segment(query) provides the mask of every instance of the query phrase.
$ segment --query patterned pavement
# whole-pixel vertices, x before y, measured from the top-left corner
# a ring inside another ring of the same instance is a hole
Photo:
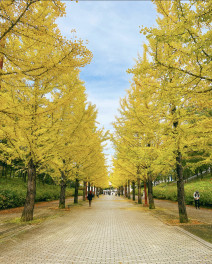
[[[168,226],[164,224],[145,210],[140,206],[119,197],[109,196],[105,195],[95,199],[92,203],[92,207],[89,208],[87,202],[84,206],[72,208],[66,215],[54,219],[48,220],[34,229],[28,231],[6,243],[0,244],[0,264],[12,263],[23,264],[39,263],[48,264],[76,264],[80,263],[93,264],[118,264],[133,263],[146,264],[169,263],[212,264],[212,245],[186,233],[173,226]]]

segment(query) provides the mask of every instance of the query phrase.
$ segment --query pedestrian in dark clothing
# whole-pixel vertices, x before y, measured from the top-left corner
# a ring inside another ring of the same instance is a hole
[[[92,193],[92,191],[90,191],[87,197],[87,198],[89,201],[89,207],[91,207],[91,203],[92,199],[94,196]]]
[[[199,203],[200,195],[198,191],[194,192],[193,196],[195,201],[195,204],[196,210],[197,208],[200,209]]]

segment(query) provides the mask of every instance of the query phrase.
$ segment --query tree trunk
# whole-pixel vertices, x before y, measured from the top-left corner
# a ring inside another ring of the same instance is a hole
[[[65,207],[65,197],[66,185],[64,172],[61,171],[61,175],[60,188],[61,186],[60,192],[59,207],[59,208],[64,209]]]
[[[87,196],[87,185],[85,181],[83,181],[83,201],[85,201]]]
[[[123,197],[123,193],[124,189],[123,186],[121,186],[121,194]]]
[[[182,157],[181,153],[178,148],[177,153],[176,160],[177,166],[176,164],[177,178],[177,189],[178,203],[179,217],[180,223],[187,223],[188,221],[188,220],[185,203],[184,186],[183,172],[182,161]],[[179,124],[178,125],[178,120],[173,121],[173,125],[175,129],[176,130]],[[176,107],[174,105],[172,109],[172,114],[174,115],[176,111]]]
[[[202,169],[200,169],[201,179],[203,179],[203,173]]]
[[[4,174],[4,164],[2,164],[2,171],[1,175],[3,178]]]
[[[133,196],[133,201],[135,201],[135,181],[132,182]]]
[[[125,188],[124,193],[125,197],[127,197],[127,184],[125,184]]]
[[[74,203],[78,203],[78,195],[79,183],[79,179],[76,178],[75,183],[75,192],[74,199]]]
[[[0,56],[0,73],[2,71],[4,62],[4,57],[2,56],[4,55]],[[2,47],[3,49],[5,47],[5,43],[6,41],[5,36],[2,40],[1,38],[0,44]],[[0,81],[0,91],[1,89],[1,79]]]
[[[22,218],[21,216],[22,221],[29,221],[33,220],[33,215],[35,199],[36,191],[36,168],[34,163],[33,162],[32,158],[31,158],[28,164],[28,175],[27,192],[26,199],[24,209],[22,213]]]
[[[150,174],[148,176],[148,191],[149,205],[149,209],[155,209],[153,194],[153,189],[152,178]]]
[[[146,180],[144,180],[144,189],[145,201],[144,206],[148,206],[147,197],[147,191],[146,184]]]
[[[8,165],[6,165],[5,170],[5,176],[7,179],[8,173]]]
[[[138,192],[138,204],[142,204],[141,193],[141,182],[140,178],[137,178]]]
[[[90,191],[90,182],[88,182],[88,194]]]
[[[182,161],[182,157],[180,152],[178,150],[178,154],[176,158],[177,164],[176,168],[177,170],[177,191],[178,201],[179,217],[180,223],[187,223],[188,221],[188,219],[186,209],[185,201],[184,186],[183,174]]]
[[[128,180],[128,199],[131,199],[130,190],[130,180]]]
[[[27,172],[24,171],[23,176],[23,180],[26,184]]]

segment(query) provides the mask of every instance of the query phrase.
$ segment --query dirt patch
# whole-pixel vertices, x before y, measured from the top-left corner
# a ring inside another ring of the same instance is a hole
[[[184,226],[199,225],[203,225],[205,224],[197,220],[189,220],[189,222],[187,223],[181,223],[180,224],[179,219],[170,219],[172,220],[167,220],[165,223],[169,225],[180,226]]]
[[[15,213],[19,213],[22,212],[24,207],[19,207],[15,208],[7,209],[3,210],[0,210],[0,215],[11,214]]]

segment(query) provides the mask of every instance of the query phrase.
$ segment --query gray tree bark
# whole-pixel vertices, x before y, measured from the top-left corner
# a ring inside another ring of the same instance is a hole
[[[130,190],[130,180],[128,180],[128,192],[127,196],[128,194],[128,199],[131,199]]]
[[[29,221],[33,220],[34,205],[35,201],[36,189],[36,167],[34,163],[33,162],[32,158],[31,158],[28,164],[28,173],[27,190],[26,199],[24,209],[22,213],[22,218],[21,216],[22,221]]]
[[[74,203],[78,203],[78,195],[79,183],[79,179],[76,178],[75,181],[75,192],[74,199]]]
[[[149,209],[155,209],[155,207],[153,195],[153,189],[152,178],[150,174],[148,174],[148,191],[149,205]]]
[[[132,182],[133,196],[133,201],[135,201],[135,181]]]
[[[65,198],[66,186],[65,175],[63,171],[61,171],[61,175],[60,188],[60,195],[59,204],[59,208],[64,209],[65,207]]]

